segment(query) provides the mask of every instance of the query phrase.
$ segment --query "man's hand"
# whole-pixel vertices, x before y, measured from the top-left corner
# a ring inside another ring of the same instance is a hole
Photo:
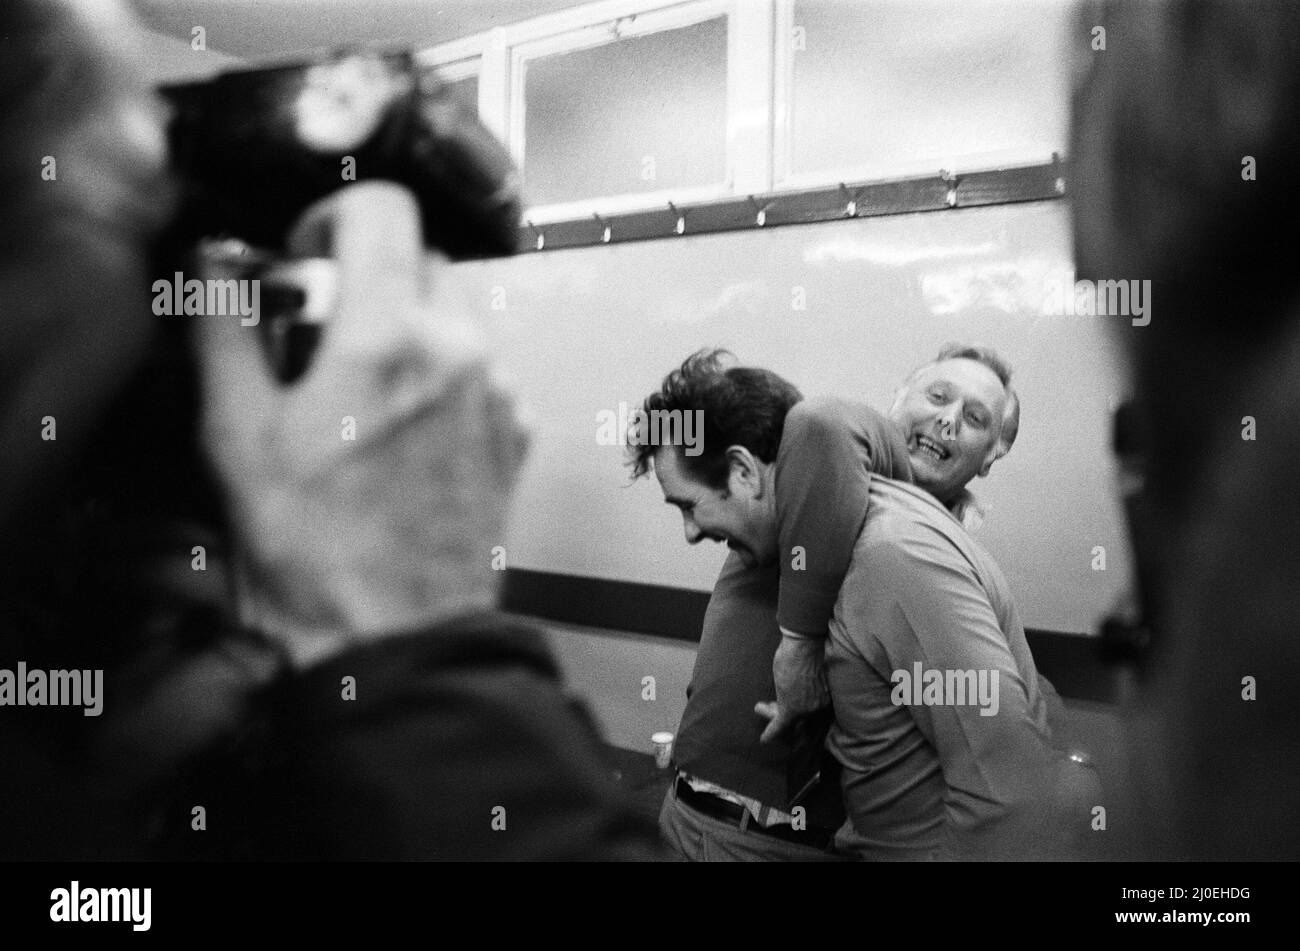
[[[777,697],[775,701],[755,704],[755,712],[769,720],[760,738],[762,742],[769,742],[787,732],[799,718],[825,707],[831,701],[824,671],[824,639],[802,637],[783,632],[782,640],[774,656],[773,671]]]
[[[422,247],[418,207],[410,194],[396,185],[375,182],[348,186],[307,210],[288,241],[291,256],[334,258],[338,269],[338,301],[310,369],[296,384],[283,388],[271,375],[257,328],[226,316],[197,317],[203,392],[203,443],[226,491],[236,543],[242,619],[283,644],[296,664],[308,664],[366,639],[427,625],[443,617],[495,604],[497,572],[491,570],[492,548],[502,542],[505,513],[528,442],[511,397],[492,380],[485,346],[468,313],[437,301],[435,281],[447,264],[430,260]]]

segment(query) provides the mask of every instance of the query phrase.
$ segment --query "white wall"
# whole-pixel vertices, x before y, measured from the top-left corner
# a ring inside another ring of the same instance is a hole
[[[685,546],[679,514],[665,504],[654,481],[628,486],[622,448],[596,444],[597,412],[639,402],[674,365],[699,346],[726,345],[746,362],[776,369],[809,393],[863,398],[882,409],[903,377],[950,339],[977,340],[998,348],[1012,362],[1023,405],[1021,435],[1012,453],[972,486],[992,510],[980,537],[1005,571],[1027,626],[1087,633],[1126,585],[1129,565],[1108,441],[1110,409],[1123,391],[1102,325],[1125,318],[1047,317],[1040,314],[1047,280],[1071,261],[1067,206],[1055,201],[680,238],[552,252],[457,266],[451,282],[481,310],[498,301],[491,329],[538,427],[505,545],[510,566],[709,590],[724,556],[720,545]],[[1094,545],[1106,548],[1106,571],[1092,571]],[[807,310],[791,307],[801,292]]]
[[[238,66],[242,61],[236,57],[212,49],[194,50],[189,41],[147,30],[141,30],[140,41],[142,53],[140,63],[149,81],[154,85],[204,79],[222,70]]]

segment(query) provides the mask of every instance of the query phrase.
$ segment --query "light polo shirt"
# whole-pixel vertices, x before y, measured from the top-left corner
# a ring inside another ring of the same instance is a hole
[[[1052,745],[1046,699],[1008,586],[995,562],[935,498],[911,485],[878,476],[871,481],[868,512],[833,616],[827,654],[827,671],[836,718],[827,743],[842,766],[846,807],[868,857],[903,859],[1001,857],[1027,854],[1050,813],[1051,793],[1062,758]],[[954,690],[937,704],[917,703],[910,690],[898,704],[896,670],[914,677],[918,671],[983,672],[988,685],[996,671],[997,714],[983,715],[976,695],[959,704]]]

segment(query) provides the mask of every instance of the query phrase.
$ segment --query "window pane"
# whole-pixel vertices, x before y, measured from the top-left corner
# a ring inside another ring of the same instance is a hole
[[[725,17],[691,26],[613,42],[599,47],[538,58],[527,62],[524,182],[526,202],[532,206],[596,197],[720,183],[725,179],[727,35]]]
[[[1073,6],[1060,0],[831,0],[796,0],[792,105],[792,172],[798,174],[835,169],[863,168],[873,176],[909,172],[928,162],[936,171],[952,158],[1015,149],[1064,152],[1067,134],[1069,54],[1066,29],[1074,23]]]
[[[478,115],[478,76],[470,76],[460,79],[447,82],[452,97],[459,103],[468,108],[473,115]]]

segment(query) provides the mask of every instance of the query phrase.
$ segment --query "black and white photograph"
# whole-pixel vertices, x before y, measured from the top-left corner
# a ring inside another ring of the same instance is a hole
[[[169,896],[183,880],[224,886],[321,883],[429,882],[420,863],[635,863],[641,915],[693,882],[677,863],[732,863],[694,888],[764,888],[733,863],[906,863],[886,888],[1022,888],[1028,925],[1249,939],[1261,867],[1300,860],[1300,322],[1294,235],[1300,202],[1300,3],[1264,0],[3,0],[0,30],[0,858],[31,896],[0,899],[3,920],[82,935],[198,933]],[[834,869],[799,887],[873,888],[882,875]],[[1072,877],[1092,890],[1050,908]],[[566,888],[563,870],[520,879]],[[372,913],[361,890],[343,916]]]

